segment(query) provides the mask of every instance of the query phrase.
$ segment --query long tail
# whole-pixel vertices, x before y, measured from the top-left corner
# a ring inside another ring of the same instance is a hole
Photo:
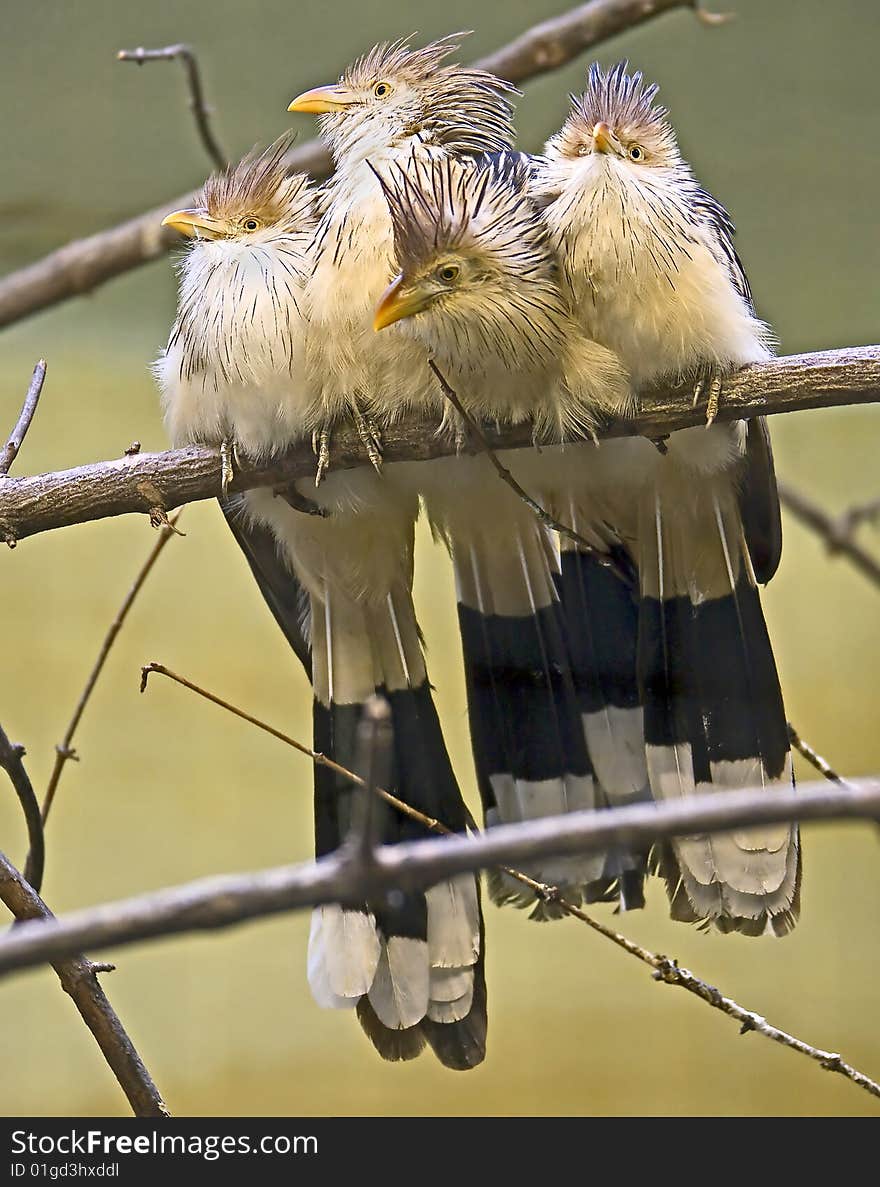
[[[639,532],[640,609],[638,669],[644,707],[647,762],[652,792],[657,800],[756,785],[791,784],[792,774],[785,715],[778,677],[749,555],[760,551],[757,541],[746,539],[738,481],[744,471],[736,462],[700,480],[671,453],[641,498]],[[666,880],[674,919],[711,922],[721,931],[786,934],[794,925],[799,909],[800,858],[797,827],[785,823],[680,839],[659,849],[656,866]]]
[[[314,911],[309,949],[309,981],[316,1000],[323,1005],[357,1007],[359,1021],[381,1055],[388,1060],[414,1059],[428,1042],[445,1066],[463,1070],[479,1064],[485,1056],[487,1017],[483,964],[485,954],[478,880],[464,874],[422,892],[395,892],[359,908],[327,906]],[[447,755],[427,678],[410,590],[400,585],[380,604],[354,599],[341,590],[326,585],[322,597],[312,596],[312,634],[315,748],[351,770],[356,761],[356,734],[364,702],[377,691],[389,699],[394,743],[388,790],[424,814],[459,832],[466,830],[466,811]],[[315,771],[316,851],[319,857],[339,847],[349,828],[356,786],[319,765]],[[429,829],[385,804],[380,804],[378,838],[386,844],[428,836]]]
[[[651,799],[645,753],[644,725],[637,678],[638,607],[635,594],[637,581],[634,571],[630,583],[601,563],[595,554],[563,541],[560,587],[579,706],[587,747],[594,768],[601,805],[612,807]],[[644,907],[644,882],[648,857],[647,850],[613,850],[607,856],[602,878],[593,889],[593,897],[616,898],[622,911]],[[613,559],[617,570],[626,576],[632,564],[623,546],[609,546],[597,539],[595,545]],[[579,517],[573,514],[571,526],[586,530]]]
[[[596,788],[580,721],[557,586],[559,566],[557,547],[529,509],[490,472],[485,487],[476,482],[462,508],[448,492],[426,497],[430,516],[449,544],[455,571],[473,753],[487,827],[596,807]],[[549,859],[528,866],[525,872],[543,884],[560,887],[568,898],[580,901],[586,888],[601,876],[604,858],[592,855],[584,858]],[[490,893],[496,902],[535,907],[531,917],[544,920],[559,913],[522,884],[501,873],[490,875]]]

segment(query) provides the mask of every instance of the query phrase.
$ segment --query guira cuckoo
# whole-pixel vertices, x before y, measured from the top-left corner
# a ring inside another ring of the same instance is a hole
[[[626,673],[606,672],[607,701],[643,717],[647,778],[657,801],[744,786],[786,784],[793,779],[780,684],[756,585],[773,577],[781,552],[781,524],[768,431],[763,419],[675,432],[660,451],[644,440],[602,447],[616,463],[613,482],[599,501],[585,475],[570,474],[575,526],[588,531],[599,514],[617,530],[638,572],[638,612],[626,597],[597,592],[594,560],[570,550],[563,562],[568,615],[604,614],[608,632],[630,639],[635,665]],[[575,98],[564,126],[548,141],[532,187],[556,247],[573,314],[588,335],[617,352],[638,388],[659,377],[693,377],[697,395],[706,390],[711,424],[725,371],[770,357],[772,334],[755,313],[748,282],[733,244],[734,226],[725,208],[699,185],[681,154],[666,110],[656,102],[656,89],[622,63],[607,72],[593,65],[585,93]],[[784,824],[681,839],[657,848],[656,864],[666,880],[674,917],[750,934],[784,934],[793,927],[799,907],[800,858],[797,826]]]

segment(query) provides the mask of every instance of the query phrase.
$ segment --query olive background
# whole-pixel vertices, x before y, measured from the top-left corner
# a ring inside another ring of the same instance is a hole
[[[411,1065],[383,1065],[349,1014],[318,1010],[304,979],[308,914],[282,916],[226,932],[155,942],[104,954],[119,964],[105,987],[173,1111],[182,1114],[838,1114],[874,1112],[876,1103],[851,1085],[755,1035],[740,1038],[733,1022],[651,979],[648,970],[573,920],[538,926],[521,913],[487,906],[490,1049],[484,1066],[467,1074],[446,1072],[427,1054]],[[352,57],[378,40],[418,30],[422,39],[473,27],[461,55],[474,58],[562,8],[565,0],[412,2],[237,0],[45,0],[29,5],[2,0],[0,267],[12,271],[73,237],[88,234],[199,184],[206,170],[177,63],[117,64],[116,50],[186,40],[197,46],[220,141],[232,157],[296,124],[303,140],[314,133],[313,120],[284,110],[298,90],[332,80]],[[310,771],[307,759],[160,678],[139,695],[139,666],[157,659],[307,741],[311,696],[301,669],[285,647],[212,503],[188,509],[117,643],[75,741],[81,762],[67,764],[48,831],[45,899],[59,912],[213,874],[306,859],[311,855]],[[658,82],[696,175],[730,207],[760,312],[776,327],[783,353],[877,342],[878,8],[868,0],[719,0],[737,19],[710,30],[683,9],[600,46],[602,63],[626,57]],[[635,939],[678,960],[773,1022],[880,1076],[876,981],[880,970],[880,870],[876,834],[865,824],[807,827],[802,925],[785,941],[724,937],[669,923],[663,889],[652,885],[646,911],[615,920],[607,906],[596,912]],[[0,433],[13,423],[35,359],[50,363],[43,400],[15,473],[39,472],[119,455],[134,438],[156,450],[165,440],[149,369],[172,320],[176,283],[166,258],[3,332],[0,348]],[[27,764],[39,792],[103,633],[155,537],[145,518],[132,516],[42,535],[0,555],[0,621],[3,641],[0,722],[28,750]],[[880,771],[876,693],[880,591],[789,519],[782,569],[764,598],[790,716],[805,737],[847,775]],[[0,1110],[5,1114],[125,1114],[126,1102],[51,970],[34,970],[0,983]],[[833,511],[877,495],[877,411],[873,407],[786,415],[773,422],[778,471]],[[422,532],[415,585],[442,719],[465,794],[476,807],[449,563]],[[527,85],[518,109],[522,147],[535,150],[560,123],[589,61],[588,57]],[[12,790],[0,784],[0,848],[21,861],[26,841]]]

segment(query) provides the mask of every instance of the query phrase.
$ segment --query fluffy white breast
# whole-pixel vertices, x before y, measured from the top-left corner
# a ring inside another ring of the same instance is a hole
[[[262,244],[224,240],[196,243],[182,263],[178,315],[166,348],[154,367],[161,390],[167,428],[175,446],[195,441],[214,443],[231,436],[249,453],[259,456],[302,433],[303,292],[305,281],[305,257],[301,241],[285,238]]]
[[[662,374],[689,374],[710,363],[724,369],[768,358],[770,336],[766,326],[755,318],[732,281],[711,227],[690,204],[688,191],[658,171],[636,170],[608,155],[593,154],[568,173],[560,185],[560,167],[546,169],[536,184],[557,194],[545,209],[545,217],[553,234],[579,318],[589,335],[618,353],[638,385]]]
[[[349,170],[342,169],[328,188],[330,202],[316,234],[313,271],[306,289],[306,305],[309,324],[306,348],[309,414],[315,427],[350,410],[352,400],[359,400],[391,418],[412,407],[440,404],[435,380],[427,368],[425,352],[396,326],[375,333],[372,322],[377,302],[395,274],[392,221],[380,185],[369,167],[361,162]],[[387,151],[373,162],[378,166],[397,159],[409,159],[411,148]],[[424,154],[434,154],[437,150],[422,148]]]

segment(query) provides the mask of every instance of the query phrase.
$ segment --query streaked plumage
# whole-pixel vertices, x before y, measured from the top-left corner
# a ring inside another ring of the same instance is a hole
[[[790,782],[791,768],[780,688],[755,584],[772,576],[780,557],[779,515],[766,425],[756,421],[673,433],[664,457],[645,441],[602,447],[613,468],[606,487],[572,473],[572,515],[581,531],[600,518],[615,525],[638,570],[640,587],[637,668],[651,790],[658,799],[758,783]],[[753,311],[749,287],[733,245],[733,224],[723,207],[699,186],[680,154],[666,111],[655,102],[656,91],[622,64],[607,73],[593,66],[585,95],[573,99],[567,123],[547,144],[532,187],[555,243],[575,314],[586,332],[617,352],[639,386],[659,377],[714,377],[736,366],[768,358],[772,336]],[[792,927],[798,910],[799,856],[795,826],[674,842],[659,858],[677,918],[709,920],[723,930],[784,933]],[[572,554],[573,570],[590,563]],[[620,603],[620,621],[632,613]]]
[[[504,423],[529,418],[549,434],[590,430],[600,409],[627,407],[630,387],[614,354],[586,338],[571,319],[559,288],[557,264],[545,229],[527,194],[529,161],[513,153],[480,162],[414,161],[388,169],[382,179],[394,223],[398,276],[377,309],[376,326],[399,324],[434,359],[471,415]],[[487,824],[601,806],[602,794],[587,747],[558,592],[559,560],[555,542],[517,495],[500,480],[484,457],[421,463],[412,469],[435,530],[447,540],[455,567],[473,747]],[[530,872],[541,881],[562,886],[569,897],[597,895],[607,882],[604,858],[542,862]],[[533,494],[554,497],[557,457],[552,451],[505,453],[505,462]],[[521,885],[502,877],[493,880],[493,893],[499,901],[535,902]],[[591,445],[570,450],[583,461],[596,453]]]
[[[381,423],[434,394],[421,352],[398,333],[379,338],[372,331],[373,307],[392,275],[392,228],[380,187],[366,160],[380,165],[410,156],[439,157],[506,146],[512,136],[509,86],[485,73],[445,63],[456,43],[448,38],[418,50],[402,42],[376,47],[347,70],[337,84],[304,93],[290,109],[317,113],[337,170],[321,192],[322,217],[315,234],[312,269],[305,293],[309,330],[306,340],[303,397],[313,428],[324,429],[342,415],[364,411]],[[418,507],[417,493],[390,473],[355,472],[329,475],[315,495],[334,515],[302,530],[316,537],[306,545],[313,610],[316,739],[346,766],[354,738],[352,726],[363,703],[378,689],[390,697],[395,735],[395,784],[398,796],[454,830],[464,831],[466,816],[433,706],[412,599],[412,533]],[[362,910],[360,923],[342,928],[322,915],[311,936],[310,978],[317,995],[329,980],[332,992],[358,1005],[358,1017],[385,1058],[412,1058],[427,1042],[448,1067],[467,1068],[481,1061],[485,1053],[486,1017],[482,932],[477,879],[468,877],[421,894],[396,895]],[[353,789],[321,772],[317,777],[316,815],[320,852],[334,848],[341,839]],[[387,841],[422,835],[420,827],[390,811],[384,815]],[[338,962],[361,975],[343,982],[328,973]],[[362,942],[373,931],[380,945]]]

